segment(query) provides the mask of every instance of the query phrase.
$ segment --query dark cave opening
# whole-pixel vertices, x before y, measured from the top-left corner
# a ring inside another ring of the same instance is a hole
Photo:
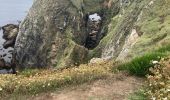
[[[100,40],[101,34],[102,22],[102,18],[98,13],[94,13],[92,14],[86,15],[85,21],[86,19],[86,25],[85,25],[87,29],[87,31],[86,29],[88,35],[86,39],[85,46],[87,48],[90,50],[95,48],[98,44]]]

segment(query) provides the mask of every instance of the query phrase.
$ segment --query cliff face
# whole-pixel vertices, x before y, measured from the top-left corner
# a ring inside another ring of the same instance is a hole
[[[169,0],[150,0],[152,1],[144,0],[126,0],[122,1],[119,2],[123,2],[120,4],[121,8],[121,9],[117,15],[113,17],[109,26],[108,32],[106,37],[103,38],[100,43],[95,49],[90,52],[90,56],[95,57],[93,56],[100,57],[107,59],[114,58],[118,60],[127,60],[128,57],[130,59],[136,56],[139,56],[145,53],[156,49],[162,46],[169,44],[169,43],[168,39],[170,35],[169,24],[168,24],[170,20],[168,19],[170,18],[169,13],[170,9],[168,8],[168,4],[170,4]]]
[[[118,12],[119,6],[112,6],[117,4],[111,0],[68,0],[36,0],[33,5],[24,21],[21,23],[18,35],[16,40],[15,49],[16,59],[20,68],[31,67],[45,67],[50,65],[59,67],[68,66],[74,64],[78,64],[86,61],[88,52],[88,50],[84,47],[89,36],[88,28],[88,20],[90,14],[97,13],[103,18],[102,23],[99,27],[98,34],[101,33],[101,35],[94,37],[99,39],[101,39],[103,34],[106,33],[104,29],[108,22],[106,19],[111,16]],[[98,40],[94,46],[99,42]]]
[[[120,60],[127,58],[131,58],[137,55],[141,55],[145,52],[149,50],[155,49],[155,45],[161,46],[168,43],[169,35],[170,31],[168,25],[169,27],[169,21],[170,15],[168,6],[170,3],[168,0],[151,0],[153,1],[145,0],[61,0],[36,0],[33,5],[24,21],[21,23],[15,46],[16,59],[20,68],[31,67],[47,67],[45,66],[61,67],[73,65],[77,65],[81,63],[85,62],[89,59],[95,57],[110,58],[114,58]]]

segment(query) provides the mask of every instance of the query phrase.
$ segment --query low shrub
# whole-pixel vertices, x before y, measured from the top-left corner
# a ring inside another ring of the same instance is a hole
[[[124,69],[126,70],[131,74],[139,76],[144,76],[149,73],[149,68],[153,66],[152,61],[157,60],[155,61],[159,61],[162,56],[166,56],[164,54],[160,53],[147,53],[149,54],[145,54],[144,56],[134,58],[132,61],[126,63],[121,65],[119,69]]]
[[[150,68],[150,72],[153,74],[148,75],[147,78],[148,87],[147,92],[148,95],[151,100],[170,100],[170,59],[168,58],[165,59],[164,57],[162,60],[161,58],[161,61],[152,68]]]
[[[149,68],[153,67],[155,65],[151,62],[154,61],[158,61],[163,57],[164,57],[168,56],[170,49],[170,45],[166,45],[168,46],[164,46],[152,52],[147,53],[142,56],[138,57],[136,57],[129,62],[124,63],[119,65],[118,68],[118,70],[127,70],[130,74],[140,76],[147,76],[145,75],[149,74]]]

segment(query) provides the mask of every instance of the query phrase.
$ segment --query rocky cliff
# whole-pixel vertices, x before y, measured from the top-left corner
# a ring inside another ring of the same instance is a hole
[[[119,8],[118,4],[118,0],[113,1],[111,0],[67,0],[36,0],[33,5],[24,21],[21,23],[18,35],[16,40],[15,49],[16,59],[20,68],[31,67],[44,67],[52,65],[52,66],[56,66],[60,67],[72,65],[78,65],[78,64],[86,61],[88,53],[88,49],[94,48],[98,44],[100,40],[106,32],[105,33],[106,26],[109,21],[105,19],[110,19],[110,16],[114,15],[118,12]],[[96,27],[97,30],[95,43],[91,46],[88,46],[87,42],[91,31],[91,26],[89,26],[89,14],[97,13],[102,19],[100,23]]]
[[[146,51],[150,49],[155,49],[155,44],[160,46],[168,42],[169,34],[170,31],[168,27],[170,18],[168,4],[170,4],[169,0],[150,0],[152,1],[144,0],[61,0],[35,0],[33,5],[24,21],[21,23],[15,46],[15,52],[17,63],[20,68],[32,68],[36,67],[40,68],[50,66],[60,68],[73,65],[78,65],[85,62],[89,59],[96,57],[100,57],[108,59],[113,58],[120,60],[127,58],[131,58],[138,54],[142,54]]]
[[[168,27],[169,27],[170,19],[169,21],[170,15],[170,8],[169,10],[168,6],[170,3],[170,1],[166,0],[150,0],[152,1],[144,0],[120,0],[121,4],[120,3],[121,9],[119,12],[116,16],[112,18],[111,22],[109,25],[107,36],[103,38],[98,46],[94,50],[90,51],[90,56],[95,57],[93,56],[100,57],[107,59],[113,58],[119,60],[129,60],[134,57],[142,55],[147,52],[150,52],[162,46],[169,44],[168,37],[169,39],[170,31]]]

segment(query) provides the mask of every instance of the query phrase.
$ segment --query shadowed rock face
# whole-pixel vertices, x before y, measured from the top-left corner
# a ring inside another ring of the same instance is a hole
[[[5,66],[5,62],[0,56],[0,69],[4,67]]]
[[[33,5],[24,21],[21,23],[19,33],[16,40],[15,49],[16,59],[20,68],[24,68],[29,67],[33,68],[37,67],[40,68],[48,66],[68,66],[72,64],[82,63],[82,61],[86,61],[87,55],[88,50],[84,46],[89,33],[87,31],[87,21],[86,16],[91,13],[100,13],[105,21],[103,21],[104,25],[108,22],[106,21],[108,13],[110,15],[116,12],[119,7],[115,5],[113,8],[113,0],[94,0],[96,1],[90,0],[36,0]],[[73,58],[76,54],[76,60]],[[100,29],[102,30],[103,25]],[[119,0],[114,0],[115,2]],[[74,48],[79,48],[78,50]]]
[[[101,15],[99,15],[96,13],[88,16],[89,17],[87,23],[87,29],[88,35],[85,46],[86,47],[90,49],[92,49],[96,47],[98,42],[100,42],[98,40],[98,36],[100,32],[102,24],[102,20],[100,16]]]
[[[0,58],[0,74],[16,74],[15,67],[13,64],[9,65],[11,64],[6,64],[5,60],[1,57]]]
[[[4,44],[3,45],[3,46],[5,49],[9,47],[14,47],[14,46],[16,39],[19,29],[19,26],[17,25],[12,24],[8,24],[2,27],[3,33],[3,38],[6,40]]]
[[[1,28],[3,31],[3,37],[6,41],[4,42],[3,47],[4,48],[6,49],[10,47],[14,47],[17,35],[19,30],[19,26],[17,25],[12,24],[8,24],[6,25]],[[16,58],[12,57],[12,59],[11,63],[9,63],[5,62],[4,58],[2,58],[8,54],[4,54],[1,58],[0,56],[0,73],[4,74],[7,73],[5,74],[10,73],[16,73],[15,68],[15,59]],[[13,56],[13,51],[13,49],[11,52]],[[8,53],[10,53],[9,51]]]

